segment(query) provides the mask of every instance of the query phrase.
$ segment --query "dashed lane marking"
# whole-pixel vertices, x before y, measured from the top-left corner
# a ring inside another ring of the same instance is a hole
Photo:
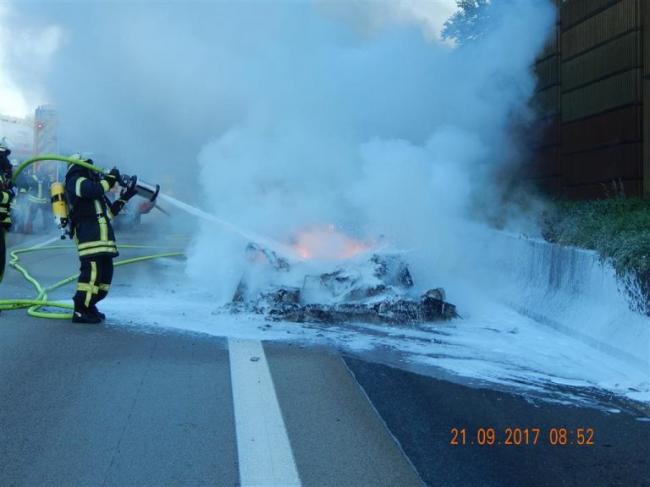
[[[240,482],[243,487],[254,486],[301,486],[295,462],[263,347],[260,341],[229,338],[228,342],[239,462]]]

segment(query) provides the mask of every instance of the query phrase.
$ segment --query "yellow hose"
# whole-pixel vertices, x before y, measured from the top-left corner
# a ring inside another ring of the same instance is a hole
[[[19,262],[19,255],[27,253],[63,249],[75,249],[71,246],[59,245],[54,246],[30,247],[11,251],[9,265],[20,273],[26,280],[32,284],[38,293],[35,299],[0,300],[0,310],[11,310],[28,308],[28,314],[33,317],[53,319],[71,319],[72,313],[51,312],[40,311],[41,308],[51,308],[74,309],[72,304],[48,300],[48,293],[76,280],[79,274],[74,274],[47,287],[43,287]],[[180,251],[172,251],[125,259],[115,262],[115,266],[119,266],[166,257],[177,257],[185,255]],[[138,245],[120,245],[119,249],[163,249],[167,247]]]

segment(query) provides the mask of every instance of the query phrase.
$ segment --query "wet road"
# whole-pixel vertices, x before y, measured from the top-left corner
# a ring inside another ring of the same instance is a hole
[[[267,485],[360,486],[391,485],[650,485],[650,466],[647,452],[650,445],[650,423],[630,414],[530,401],[518,395],[470,387],[398,370],[332,351],[289,344],[218,338],[204,335],[146,329],[115,322],[89,327],[66,322],[31,319],[22,312],[0,314],[0,485]],[[479,446],[478,428],[493,428],[503,444],[507,428],[541,429],[537,444]],[[62,256],[53,263],[40,255],[32,257],[46,280],[67,275],[74,266],[74,256]],[[551,445],[550,428],[567,428],[570,445]],[[594,445],[577,446],[577,428],[594,429]],[[24,294],[27,288],[11,276],[3,286],[8,294]],[[451,428],[466,429],[466,445],[451,445]]]
[[[348,358],[346,362],[384,420],[426,483],[446,486],[469,485],[496,486],[523,485],[556,486],[581,486],[606,485],[611,486],[650,485],[650,422],[633,412],[609,412],[605,410],[550,403],[487,389],[472,388],[354,359]],[[464,443],[462,434],[454,435],[451,428],[465,429]],[[494,442],[490,441],[490,429],[494,430]],[[450,444],[455,437],[457,445]]]

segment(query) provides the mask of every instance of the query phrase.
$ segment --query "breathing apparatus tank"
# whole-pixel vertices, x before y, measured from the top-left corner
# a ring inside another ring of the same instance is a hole
[[[67,203],[65,197],[65,186],[60,182],[54,182],[51,186],[50,191],[51,195],[52,211],[58,222],[57,226],[62,230],[61,239],[65,239],[68,234],[67,228],[69,220],[69,215]]]

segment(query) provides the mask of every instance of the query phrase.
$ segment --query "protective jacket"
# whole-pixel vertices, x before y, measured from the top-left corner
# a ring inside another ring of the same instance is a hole
[[[96,172],[77,165],[72,165],[66,174],[65,187],[66,198],[69,208],[71,227],[71,232],[77,244],[80,259],[92,259],[102,256],[114,257],[119,255],[116,244],[114,232],[110,220],[121,211],[126,203],[122,198],[112,202],[105,196],[111,187],[110,183]]]
[[[36,174],[32,174],[29,178],[28,182],[29,186],[29,191],[27,197],[29,202],[34,204],[43,205],[48,204],[49,200],[46,196],[47,185],[48,181],[44,178],[38,177],[40,176]]]
[[[5,175],[0,174],[0,226],[5,230],[9,230],[12,224],[10,210],[11,201],[13,198],[13,192],[9,188],[10,183]]]
[[[6,254],[5,231],[9,230],[11,226],[10,206],[14,195],[12,188],[11,177],[11,165],[8,159],[8,151],[0,151],[0,281],[2,281],[4,274],[6,259]]]
[[[11,165],[8,159],[8,154],[4,151],[0,153],[0,226],[5,230],[10,229],[12,222],[11,220],[10,207],[14,194],[12,187],[11,175],[12,169]]]

